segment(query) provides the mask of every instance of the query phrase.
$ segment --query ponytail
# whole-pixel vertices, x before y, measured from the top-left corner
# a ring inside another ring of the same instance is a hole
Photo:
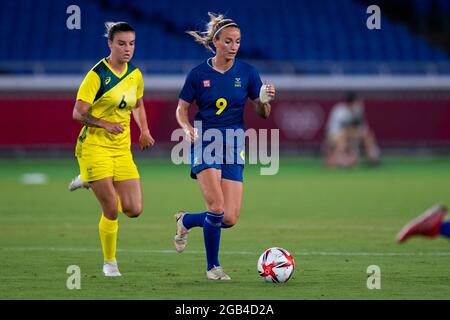
[[[239,26],[231,19],[226,18],[221,14],[217,15],[208,11],[208,15],[210,19],[206,26],[206,31],[200,32],[202,31],[187,31],[188,34],[194,37],[195,41],[199,43],[209,50],[214,53],[214,51],[210,44],[214,39],[218,39],[222,30],[228,27],[235,27],[239,29]]]

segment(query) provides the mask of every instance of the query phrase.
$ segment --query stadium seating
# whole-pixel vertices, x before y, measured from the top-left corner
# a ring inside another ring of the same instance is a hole
[[[0,50],[0,69],[4,72],[21,72],[20,63],[31,64],[35,61],[46,61],[46,72],[73,72],[72,61],[85,61],[91,63],[109,52],[103,37],[105,21],[129,21],[137,31],[137,47],[135,59],[156,62],[152,71],[165,72],[176,71],[165,67],[157,70],[158,65],[165,66],[176,60],[197,61],[203,59],[209,55],[206,49],[195,43],[184,31],[204,28],[208,11],[221,12],[235,19],[242,28],[242,43],[240,57],[244,59],[273,61],[291,63],[299,73],[321,73],[320,69],[313,62],[340,64],[342,73],[377,73],[370,63],[404,63],[392,72],[424,72],[415,66],[415,62],[449,62],[449,54],[443,49],[435,46],[414,34],[403,24],[391,21],[382,15],[382,30],[369,30],[365,27],[367,17],[366,6],[359,2],[348,0],[295,1],[277,0],[277,7],[268,2],[232,0],[213,2],[209,0],[179,1],[99,0],[95,1],[81,0],[76,2],[81,9],[81,30],[70,30],[66,29],[67,7],[73,3],[68,0],[55,1],[49,0],[34,1],[22,0],[3,0],[0,15],[0,31],[5,37],[4,42],[6,50]],[[426,1],[417,0],[416,4],[417,12],[427,12]],[[441,0],[443,15],[449,11],[449,1]],[[12,68],[7,65],[13,61],[17,62]],[[54,60],[59,62],[52,67]],[[159,60],[167,63],[158,64]]]

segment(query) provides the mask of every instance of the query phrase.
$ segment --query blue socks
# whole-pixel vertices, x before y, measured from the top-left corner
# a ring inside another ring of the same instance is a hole
[[[191,229],[193,227],[203,227],[205,218],[207,213],[208,212],[203,212],[199,213],[189,213],[184,215],[183,220],[183,224],[187,229]],[[222,223],[221,226],[223,228],[230,228],[233,226]]]
[[[443,222],[440,228],[440,235],[441,235],[447,238],[450,238],[450,221],[447,221]]]
[[[188,213],[190,214],[185,214],[183,218],[183,224],[187,229],[191,229],[193,227],[203,227],[204,222],[207,212],[202,212],[200,213],[194,214]]]
[[[215,214],[210,212],[206,212],[206,217],[204,220],[203,228],[205,249],[206,249],[207,263],[207,270],[211,269],[215,266],[220,266],[218,257],[219,251],[220,240],[221,232],[221,226],[224,214],[223,212],[220,214]]]
[[[189,213],[184,215],[183,220],[183,225],[188,229],[195,227],[203,227],[205,250],[206,248],[207,264],[207,270],[209,270],[215,266],[220,266],[218,257],[220,240],[221,232],[221,228],[229,228],[233,226],[222,223],[224,213],[218,214],[214,214],[210,212],[202,212],[200,213]]]

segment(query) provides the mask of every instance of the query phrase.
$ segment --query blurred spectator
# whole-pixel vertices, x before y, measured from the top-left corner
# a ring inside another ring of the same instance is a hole
[[[354,166],[359,162],[360,156],[360,147],[363,146],[368,160],[368,164],[373,165],[378,165],[380,153],[374,134],[369,128],[365,120],[364,107],[363,101],[357,97],[355,93],[351,92],[346,95],[345,101],[337,103],[332,109],[328,121],[326,129],[325,154],[325,165],[329,167],[350,167]]]

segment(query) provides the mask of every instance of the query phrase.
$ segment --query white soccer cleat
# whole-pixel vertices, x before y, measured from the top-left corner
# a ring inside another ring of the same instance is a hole
[[[117,262],[105,262],[103,266],[103,272],[104,276],[109,277],[116,277],[121,276],[121,274],[118,268],[118,266]]]
[[[218,266],[214,267],[206,272],[207,278],[207,279],[212,280],[231,280],[231,279],[223,270],[221,266]]]
[[[180,253],[184,251],[187,244],[187,242],[188,234],[189,230],[185,228],[182,221],[184,216],[186,213],[183,211],[179,211],[175,214],[176,224],[176,234],[174,238],[174,243],[176,250],[176,251]]]
[[[90,183],[82,181],[80,175],[76,176],[78,177],[73,178],[68,187],[69,191],[74,191],[80,188],[84,188],[89,189],[90,187]]]

